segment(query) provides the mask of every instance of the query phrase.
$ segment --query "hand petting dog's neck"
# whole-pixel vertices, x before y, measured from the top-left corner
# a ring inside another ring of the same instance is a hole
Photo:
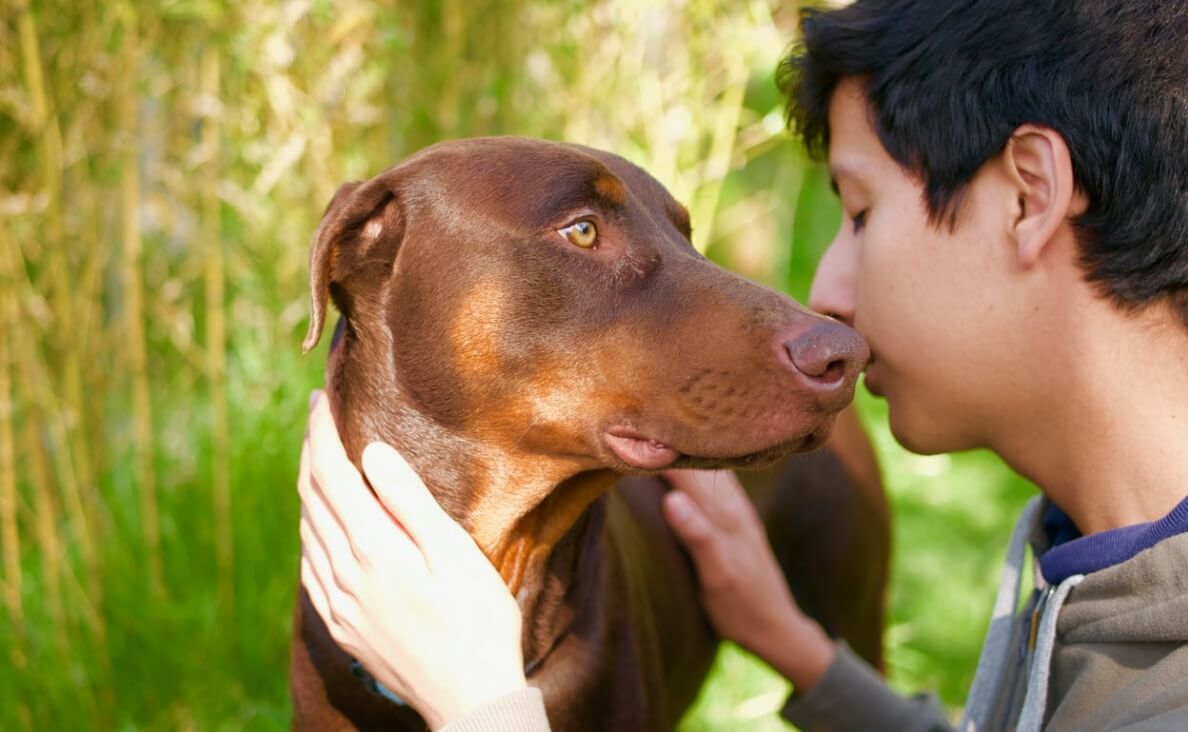
[[[376,363],[393,363],[391,358],[366,358],[356,350],[377,346],[370,337],[341,342],[337,332],[326,373],[333,412],[348,454],[358,467],[364,447],[372,441],[383,441],[395,447],[426,484],[448,514],[466,528],[503,577],[520,604],[528,626],[541,604],[552,552],[592,504],[617,478],[611,470],[592,470],[575,460],[510,453],[460,434],[427,416],[409,395],[403,392],[396,374],[375,374]],[[356,369],[365,369],[368,373],[352,373]]]

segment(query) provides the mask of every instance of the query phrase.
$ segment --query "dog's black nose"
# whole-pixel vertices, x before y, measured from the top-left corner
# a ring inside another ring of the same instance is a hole
[[[795,335],[784,339],[782,346],[792,370],[811,388],[828,394],[849,392],[869,359],[869,348],[863,338],[850,328],[839,322],[821,321]]]

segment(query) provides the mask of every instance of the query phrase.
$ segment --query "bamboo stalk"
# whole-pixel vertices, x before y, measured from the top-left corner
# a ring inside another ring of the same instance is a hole
[[[40,415],[46,416],[45,422],[57,448],[49,451],[53,458],[55,471],[62,488],[66,509],[82,556],[95,553],[94,541],[80,517],[82,510],[80,496],[65,445],[65,429],[50,383],[47,369],[29,339],[17,342],[17,350],[25,354],[21,360],[23,380],[26,384],[27,394]],[[82,563],[84,576],[82,584],[71,567],[67,553],[61,550],[57,575],[71,581],[77,588],[76,596],[69,606],[79,611],[95,645],[99,678],[110,677],[110,662],[107,645],[107,629],[98,611],[103,601],[103,587],[100,573],[88,570],[85,558]],[[39,476],[38,459],[46,454],[37,444],[32,463],[35,485],[49,485]],[[19,328],[12,332],[20,333]]]
[[[82,362],[94,365],[101,364],[109,357],[107,351],[108,335],[104,322],[104,308],[102,294],[107,266],[111,258],[111,252],[103,232],[102,214],[104,201],[110,200],[110,193],[89,187],[79,197],[85,196],[85,219],[76,241],[88,257],[78,278],[77,289],[84,307],[74,316],[79,336],[75,345]],[[92,398],[78,404],[79,424],[75,434],[88,434],[87,444],[78,453],[79,476],[89,524],[92,535],[104,535],[106,528],[104,519],[108,515],[97,477],[105,474],[106,440],[93,438],[106,432],[101,394],[107,394],[112,376],[107,369],[93,369],[88,372],[87,388]],[[98,573],[101,568],[97,564],[91,571]],[[65,396],[72,398],[69,388]]]
[[[80,615],[95,651],[95,664],[88,674],[91,679],[111,678],[111,663],[108,651],[107,629],[98,609],[103,601],[103,587],[101,573],[89,569],[84,557],[81,580],[71,563],[69,554],[58,539],[55,519],[56,509],[45,459],[47,451],[52,457],[67,509],[65,513],[71,525],[82,557],[96,553],[93,539],[80,515],[82,511],[80,494],[65,445],[65,428],[49,378],[49,371],[31,339],[17,340],[18,350],[23,349],[22,377],[34,414],[26,424],[26,464],[30,466],[32,484],[39,500],[37,510],[38,532],[52,618],[57,627],[54,634],[64,653],[70,652],[67,624],[58,622],[54,605],[67,605],[57,596],[63,579],[72,591],[68,606],[75,616]],[[103,715],[112,705],[101,708],[96,699],[110,694],[110,688],[84,682],[77,685],[77,697],[97,719],[96,726],[102,728]],[[47,425],[51,442],[57,449],[45,446],[37,426],[39,422]],[[23,290],[28,293],[30,285],[25,281]],[[69,621],[63,608],[61,615]]]
[[[729,171],[746,89],[747,67],[745,60],[728,55],[725,59],[724,88],[721,102],[715,115],[709,155],[704,164],[703,185],[696,198],[692,215],[695,226],[692,243],[697,250],[704,252],[710,241],[710,237],[713,232],[713,223],[725,178]]]
[[[107,640],[107,629],[91,594],[79,581],[78,575],[71,571],[69,563],[64,563],[65,595],[68,600],[68,607],[81,615],[85,626],[92,631],[91,639],[96,653],[94,665],[88,669],[87,677],[75,685],[79,704],[86,703],[87,712],[95,718],[95,729],[108,729],[112,726],[110,722],[115,704],[112,685],[105,683],[93,683],[97,680],[112,679],[112,669]]]
[[[93,602],[100,602],[102,595],[101,577],[96,569],[98,552],[89,522],[85,520],[83,502],[68,446],[67,429],[60,404],[55,394],[50,375],[50,370],[33,338],[25,328],[15,328],[10,335],[16,344],[14,350],[23,355],[19,360],[26,395],[43,418],[56,449],[49,449],[71,527],[83,561],[86,584]],[[14,289],[26,297],[31,297],[34,290],[32,283],[23,275],[18,251],[9,237],[6,242],[18,265],[14,272]],[[103,627],[92,624],[92,632],[103,634]],[[0,230],[0,235],[7,234],[5,230]]]
[[[148,376],[141,267],[143,244],[139,218],[140,188],[137,81],[140,61],[135,10],[130,4],[122,7],[124,24],[123,43],[125,54],[124,66],[129,84],[120,99],[120,118],[124,144],[121,165],[122,279],[124,297],[125,348],[131,380],[132,410],[142,529],[145,541],[147,578],[151,595],[158,600],[164,596],[165,589],[160,547],[159,514],[153,459],[153,443],[151,406]]]
[[[22,355],[19,361],[24,394],[34,413],[28,418],[26,438],[30,441],[30,464],[34,490],[46,494],[46,499],[52,506],[53,500],[44,460],[46,449],[53,460],[55,473],[60,484],[68,518],[82,558],[85,589],[74,571],[65,548],[59,548],[54,574],[69,581],[75,593],[68,607],[80,613],[95,648],[95,668],[91,678],[111,678],[111,665],[107,642],[107,629],[98,610],[104,598],[101,573],[89,569],[87,557],[97,556],[95,542],[83,517],[81,497],[66,444],[66,427],[50,378],[49,369],[32,337],[25,328],[5,329],[13,344],[13,351]],[[98,720],[113,707],[109,687],[84,684],[78,689],[79,699],[88,701]],[[17,258],[13,287],[4,289],[25,297],[32,297],[32,287]],[[36,426],[39,422],[46,425],[54,448],[42,448]],[[15,254],[20,255],[11,238],[5,239],[6,229],[0,227],[0,245]],[[50,521],[39,508],[38,522]],[[48,557],[55,553],[51,548],[43,548]],[[100,699],[107,701],[102,706],[96,702]],[[0,246],[1,255],[7,250]],[[43,562],[51,561],[43,555]]]
[[[21,362],[26,371],[39,362],[44,371],[41,387],[41,413],[52,417],[58,436],[53,451],[64,495],[73,508],[69,515],[82,558],[82,569],[93,603],[102,602],[102,582],[92,523],[97,487],[91,467],[91,446],[84,438],[84,407],[80,355],[91,330],[80,330],[75,320],[75,291],[69,269],[68,245],[63,234],[61,195],[63,171],[62,138],[57,115],[52,111],[44,73],[35,18],[27,0],[16,0],[23,78],[29,101],[42,188],[47,200],[42,229],[47,244],[46,251],[54,324],[48,347],[58,356],[64,404],[48,405],[49,400],[57,402],[49,373],[32,334],[21,328],[12,330],[10,347],[23,354]],[[35,504],[35,524],[46,602],[53,627],[49,634],[63,657],[69,645],[66,620],[60,590],[60,573],[73,571],[57,532],[58,515],[42,446],[36,434],[35,420],[27,417],[25,437],[31,450],[26,462],[30,467]],[[99,647],[98,657],[101,667],[107,667],[106,630],[95,617],[88,625]],[[21,258],[11,246],[8,257],[8,292],[14,292],[16,269]],[[18,347],[17,336],[23,336],[27,347]],[[89,249],[97,260],[101,255],[99,249]]]
[[[26,660],[23,646],[26,630],[22,598],[23,580],[20,560],[21,550],[17,522],[17,501],[14,445],[13,440],[15,413],[12,391],[11,369],[14,362],[10,348],[10,335],[17,327],[16,304],[13,295],[12,256],[7,225],[0,233],[3,240],[0,244],[0,544],[3,550],[4,581],[3,586],[4,603],[16,640],[10,654],[13,665],[21,669],[25,668]]]
[[[44,586],[44,600],[53,629],[52,636],[56,651],[64,661],[68,649],[67,618],[63,604],[61,587],[63,570],[68,573],[71,569],[57,529],[58,509],[54,497],[43,447],[35,420],[27,417],[24,421],[24,463],[29,469],[28,480],[34,495],[37,541],[40,555],[42,578]]]
[[[29,100],[33,126],[37,139],[43,189],[47,197],[44,233],[50,245],[46,248],[47,266],[51,283],[52,307],[56,322],[55,350],[60,354],[61,372],[70,450],[76,473],[87,503],[93,505],[96,490],[89,451],[82,429],[83,406],[80,350],[82,341],[89,334],[76,328],[74,293],[76,288],[71,275],[67,243],[63,235],[61,203],[63,164],[63,149],[61,133],[57,118],[51,109],[40,52],[35,17],[27,0],[17,0],[23,74]]]
[[[220,122],[218,113],[212,113],[203,122],[201,145],[208,157],[202,177],[201,213],[202,249],[205,253],[206,371],[211,403],[212,489],[215,524],[216,563],[219,575],[220,594],[226,610],[231,611],[234,602],[233,545],[229,467],[229,436],[225,384],[225,353],[224,266],[223,244],[220,235],[220,204],[218,194],[220,143]],[[218,99],[220,60],[218,49],[212,45],[204,51],[201,63],[201,88],[203,95],[210,99]]]
[[[466,29],[465,13],[458,0],[442,0],[439,6],[441,17],[441,27],[440,32],[443,43],[442,51],[444,58],[451,59],[457,64],[461,65]],[[451,137],[459,135],[460,116],[459,103],[462,81],[466,74],[462,73],[447,74],[444,79],[440,79],[441,84],[437,96],[436,116],[439,133]]]

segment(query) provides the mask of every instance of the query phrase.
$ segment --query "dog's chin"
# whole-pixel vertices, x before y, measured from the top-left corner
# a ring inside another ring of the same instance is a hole
[[[790,454],[811,451],[823,445],[828,436],[828,429],[823,435],[814,432],[799,438],[764,449],[742,455],[722,458],[692,455],[684,455],[673,464],[672,468],[693,469],[760,469],[770,465]]]
[[[752,451],[738,454],[710,455],[686,451],[662,441],[625,428],[613,428],[605,432],[603,442],[607,466],[620,472],[638,474],[649,474],[668,469],[761,469],[790,454],[815,450],[828,440],[834,420],[830,417],[810,432]]]

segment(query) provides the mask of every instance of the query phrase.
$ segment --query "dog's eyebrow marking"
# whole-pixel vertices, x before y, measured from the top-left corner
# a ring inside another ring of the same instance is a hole
[[[683,204],[673,201],[675,205],[666,207],[666,211],[675,225],[687,238],[691,236],[691,219],[688,210]]]
[[[599,176],[594,182],[594,190],[598,197],[603,199],[614,206],[621,206],[625,203],[626,197],[626,192],[623,184],[618,178],[608,174]]]
[[[626,186],[619,179],[609,172],[599,171],[592,177],[588,175],[559,181],[555,193],[541,201],[536,208],[535,215],[541,223],[555,223],[555,219],[559,212],[570,212],[575,209],[588,207],[592,202],[608,212],[620,212],[625,206],[627,191]]]

